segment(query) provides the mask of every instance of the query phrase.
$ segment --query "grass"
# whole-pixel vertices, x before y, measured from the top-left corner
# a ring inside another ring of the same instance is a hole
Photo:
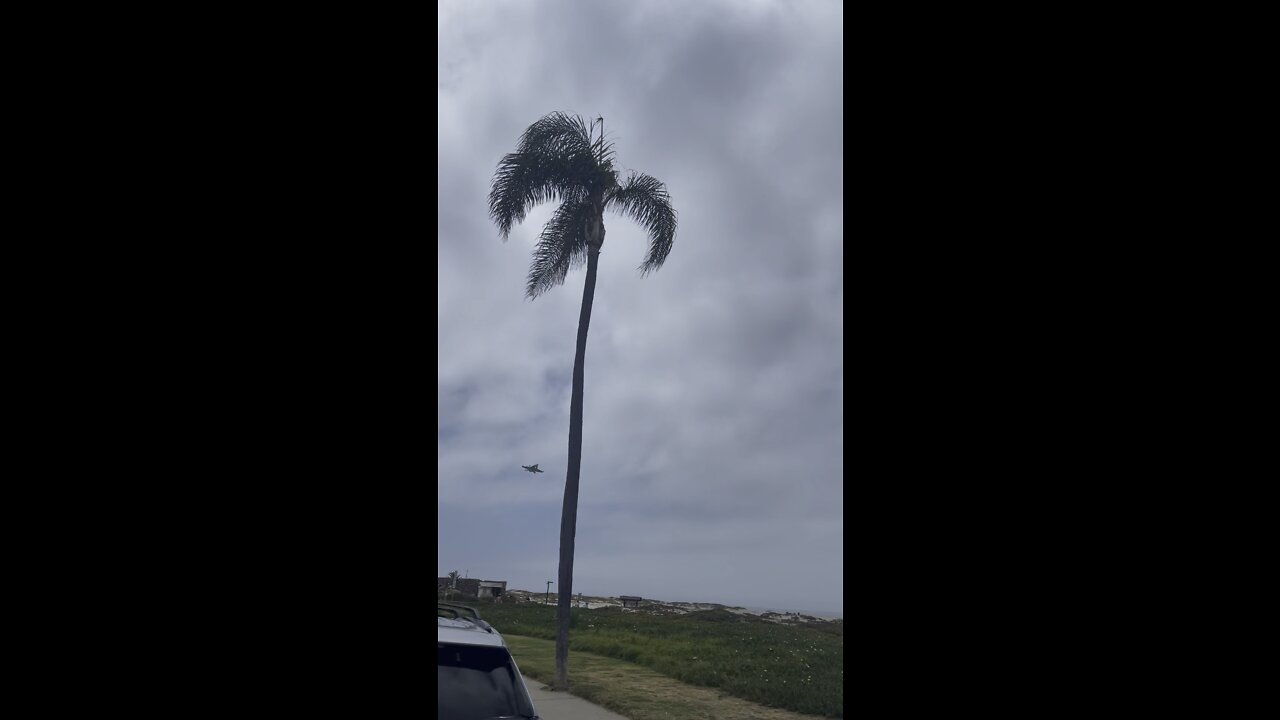
[[[624,661],[583,652],[573,652],[570,656],[570,689],[573,694],[633,720],[813,720],[813,716],[763,706],[732,697],[714,689],[691,686],[656,672]],[[503,635],[523,674],[534,680],[549,684],[554,676],[554,641],[513,635]],[[539,707],[541,711],[550,712],[552,707]]]
[[[679,615],[658,616],[612,608],[572,610],[570,649],[576,653],[591,653],[639,665],[685,684],[698,686],[764,706],[829,717],[843,717],[843,620],[788,627],[718,609]],[[546,640],[555,640],[555,607],[535,604],[495,604],[470,601],[503,636],[515,635]],[[577,666],[579,655],[570,654],[570,681],[581,681]],[[525,670],[524,660],[517,655],[517,660]]]

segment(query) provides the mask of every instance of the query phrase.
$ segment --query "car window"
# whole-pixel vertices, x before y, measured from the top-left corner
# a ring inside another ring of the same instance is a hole
[[[517,718],[533,716],[533,709],[523,685],[523,681],[516,672],[506,648],[438,644],[438,717],[442,720],[487,720],[491,718]]]

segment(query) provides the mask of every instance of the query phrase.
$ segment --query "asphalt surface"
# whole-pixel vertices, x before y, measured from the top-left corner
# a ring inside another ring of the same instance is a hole
[[[542,689],[546,684],[524,676],[525,684],[541,720],[629,720],[623,716],[605,709],[565,692],[554,692]]]

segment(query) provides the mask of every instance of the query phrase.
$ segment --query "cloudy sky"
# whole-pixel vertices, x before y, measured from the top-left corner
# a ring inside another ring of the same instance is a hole
[[[573,591],[814,611],[843,612],[843,16],[840,2],[664,1],[628,2],[441,0],[438,19],[438,574],[456,570],[540,592],[557,576],[560,513],[565,480],[571,369],[585,270],[574,270],[565,284],[530,302],[522,294],[532,248],[554,205],[540,206],[503,244],[486,211],[494,167],[528,125],[552,110],[603,118],[623,170],[643,171],[666,183],[680,218],[673,249],[663,268],[643,279],[637,271],[647,243],[642,228],[609,212],[587,348],[584,438]],[[519,465],[540,463],[546,474],[526,474]]]

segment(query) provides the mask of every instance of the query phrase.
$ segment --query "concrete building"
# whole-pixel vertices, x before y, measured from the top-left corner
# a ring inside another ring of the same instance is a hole
[[[454,584],[448,577],[438,578],[438,590],[443,591],[450,587],[458,596],[481,598],[499,598],[505,594],[507,581],[487,581],[476,579],[458,578]]]
[[[507,581],[486,581],[480,580],[476,597],[481,598],[499,598],[505,593]]]

